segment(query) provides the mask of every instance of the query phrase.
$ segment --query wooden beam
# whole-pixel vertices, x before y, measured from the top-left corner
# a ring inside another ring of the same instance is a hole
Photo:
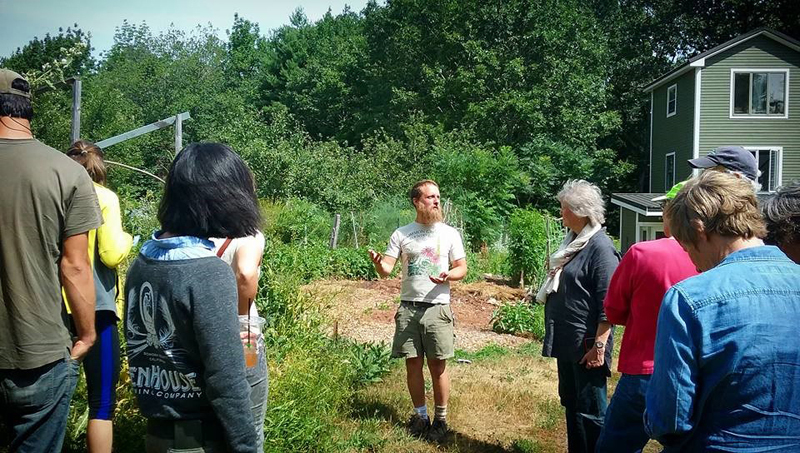
[[[189,112],[184,112],[179,114],[150,124],[124,133],[101,141],[96,143],[96,145],[103,149],[144,134],[170,126],[174,124],[179,117],[181,121],[186,120],[191,118]]]
[[[33,90],[32,93],[35,97],[35,95],[49,91],[53,89],[60,89],[65,88],[73,84],[78,78],[76,77],[72,77],[59,81],[55,82],[52,87],[48,85],[42,86]]]

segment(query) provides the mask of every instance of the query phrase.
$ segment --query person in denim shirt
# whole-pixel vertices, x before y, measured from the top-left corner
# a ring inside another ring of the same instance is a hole
[[[702,273],[677,284],[666,293],[660,310],[656,336],[655,369],[647,391],[645,422],[649,434],[663,444],[666,452],[682,451],[769,452],[800,451],[800,349],[796,338],[800,317],[800,268],[775,246],[764,246],[761,238],[767,233],[752,189],[746,181],[721,173],[707,172],[687,183],[666,210],[666,218],[675,237]]]

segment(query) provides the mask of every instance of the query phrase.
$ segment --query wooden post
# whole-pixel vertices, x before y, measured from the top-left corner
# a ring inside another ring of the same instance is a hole
[[[175,156],[182,148],[182,119],[180,115],[175,115]]]
[[[339,213],[335,214],[334,222],[331,234],[330,243],[330,248],[333,249],[337,248],[338,236],[339,229],[341,217]]]
[[[359,248],[358,241],[358,236],[354,214],[351,210],[351,218],[353,229],[355,248]]]
[[[80,139],[80,131],[81,123],[80,125],[81,109],[81,81],[79,78],[75,78],[72,83],[73,100],[72,105],[72,121],[70,135],[70,145]]]

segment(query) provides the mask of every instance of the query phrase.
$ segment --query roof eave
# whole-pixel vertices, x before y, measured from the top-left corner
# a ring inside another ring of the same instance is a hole
[[[785,34],[766,28],[760,28],[736,37],[720,45],[698,55],[692,58],[686,63],[662,76],[643,88],[643,92],[647,93],[672,80],[686,73],[694,67],[704,67],[706,59],[718,54],[735,46],[745,42],[758,36],[764,35],[796,51],[800,52],[800,42]]]
[[[693,67],[687,63],[656,80],[644,88],[642,92],[648,93],[652,91],[662,85],[677,78],[690,71]]]

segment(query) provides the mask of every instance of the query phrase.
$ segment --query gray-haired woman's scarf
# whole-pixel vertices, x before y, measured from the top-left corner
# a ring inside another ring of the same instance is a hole
[[[571,230],[569,231],[557,250],[549,258],[549,267],[546,279],[537,293],[536,300],[541,303],[545,303],[548,295],[557,291],[560,281],[560,275],[565,265],[579,252],[583,249],[594,234],[601,230],[601,226],[588,223],[586,225],[576,237],[575,233]]]

